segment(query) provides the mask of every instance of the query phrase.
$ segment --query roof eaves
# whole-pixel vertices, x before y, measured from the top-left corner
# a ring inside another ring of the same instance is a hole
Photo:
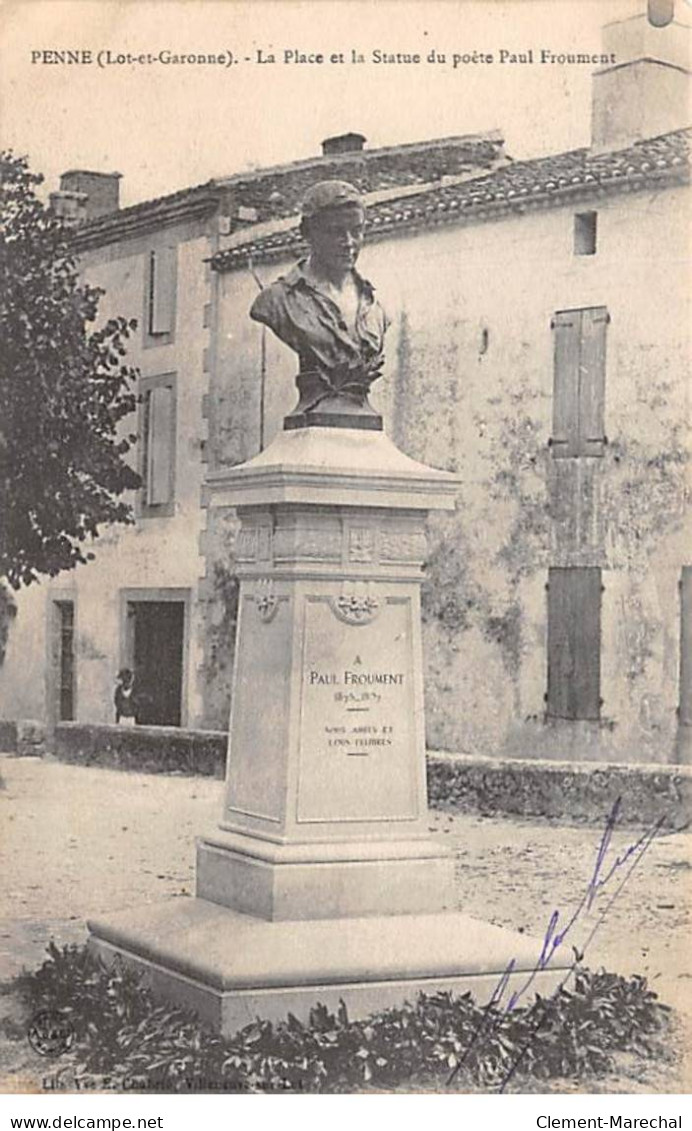
[[[74,249],[81,251],[108,244],[137,235],[153,229],[206,215],[217,207],[222,193],[213,181],[172,196],[149,201],[107,214],[76,229],[73,238]]]

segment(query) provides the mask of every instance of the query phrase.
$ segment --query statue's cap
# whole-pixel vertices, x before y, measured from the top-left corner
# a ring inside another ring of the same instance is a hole
[[[328,180],[320,182],[309,189],[302,202],[301,214],[304,219],[311,218],[324,211],[345,206],[356,206],[364,210],[364,204],[361,195],[353,185],[347,182],[336,180]]]

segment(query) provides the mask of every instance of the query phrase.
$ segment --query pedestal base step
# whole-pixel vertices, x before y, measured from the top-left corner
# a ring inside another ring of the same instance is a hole
[[[304,1021],[318,1002],[335,1011],[341,998],[354,1019],[384,1008],[414,1001],[418,993],[446,990],[461,994],[470,991],[479,1006],[488,1002],[512,959],[515,964],[502,1000],[505,1004],[511,992],[520,990],[538,963],[542,942],[458,913],[382,916],[345,920],[263,921],[197,898],[90,921],[90,946],[108,962],[119,956],[142,973],[146,984],[159,996],[197,1011],[201,1018],[228,1037],[257,1018],[283,1021],[289,1011]],[[535,976],[523,999],[528,1005],[536,992],[550,993],[566,975],[567,967],[553,966]]]
[[[275,845],[255,838],[228,833],[202,839],[197,842],[196,897],[263,919],[288,920],[350,918],[374,915],[430,914],[449,910],[454,904],[454,857],[437,843],[425,839],[334,844]]]

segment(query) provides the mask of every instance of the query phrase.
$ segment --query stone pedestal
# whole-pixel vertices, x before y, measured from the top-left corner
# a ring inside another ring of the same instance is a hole
[[[229,766],[220,832],[199,843],[196,893],[201,897],[267,919],[309,919],[436,911],[452,906],[452,860],[427,838],[419,589],[425,546],[425,519],[428,508],[453,506],[454,478],[425,468],[404,457],[382,433],[324,428],[285,432],[266,454],[212,484],[216,500],[236,504],[241,522],[237,551],[241,581],[237,653],[232,698]]]
[[[317,1000],[333,1005],[343,996],[353,1015],[405,1000],[421,989],[473,989],[480,1000],[489,996],[512,958],[517,982],[538,963],[541,943],[468,918],[454,910],[453,857],[428,835],[419,592],[426,547],[425,522],[429,510],[454,507],[455,477],[409,460],[380,431],[324,427],[284,431],[265,452],[246,464],[209,477],[210,502],[236,506],[241,523],[236,553],[241,584],[226,786],[220,828],[198,842],[196,899],[90,923],[93,945],[109,957],[119,953],[146,971],[153,985],[169,997],[192,1005],[227,1034],[255,1016],[283,1017],[288,1010],[305,1017]],[[545,992],[555,975],[542,972],[534,985]]]

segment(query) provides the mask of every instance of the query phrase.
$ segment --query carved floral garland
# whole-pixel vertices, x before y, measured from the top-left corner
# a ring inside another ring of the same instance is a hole
[[[341,595],[335,598],[330,598],[330,606],[337,617],[346,623],[359,625],[371,623],[379,612],[380,604],[377,598],[369,595],[362,596],[356,595]]]

